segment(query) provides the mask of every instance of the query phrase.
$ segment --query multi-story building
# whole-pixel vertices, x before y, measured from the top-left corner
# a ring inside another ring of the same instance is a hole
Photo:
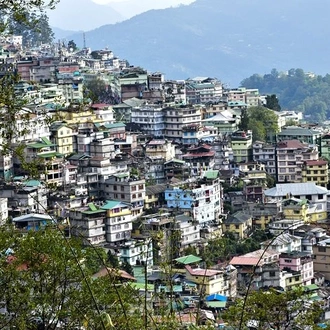
[[[181,142],[183,134],[182,128],[187,125],[194,124],[201,124],[201,112],[199,108],[189,105],[186,106],[176,107],[170,107],[164,108],[165,120],[165,134],[166,138],[180,142]]]
[[[214,166],[214,162],[215,152],[213,151],[211,146],[206,144],[204,144],[197,146],[193,146],[189,148],[188,149],[186,154],[182,155],[183,160],[187,163],[191,170],[191,174],[194,175],[199,175],[204,171],[212,170]]]
[[[279,257],[279,263],[281,270],[285,270],[291,272],[293,272],[295,276],[300,275],[302,280],[302,285],[309,285],[314,277],[313,261],[312,256],[303,252],[295,251],[286,253],[281,253]]]
[[[303,143],[319,145],[320,139],[322,135],[322,132],[317,130],[313,130],[313,129],[296,126],[286,126],[288,127],[283,127],[281,131],[277,133],[277,137],[278,141],[289,140],[297,140]]]
[[[107,199],[115,200],[119,200],[130,204],[131,214],[132,221],[136,219],[142,214],[144,205],[145,195],[145,179],[141,179],[133,176],[126,172],[126,173],[115,174],[111,176],[107,179],[101,185],[104,196]]]
[[[288,182],[302,182],[302,168],[305,161],[314,160],[318,160],[318,150],[317,146],[305,144],[297,140],[284,140],[277,143],[277,180],[279,183]]]
[[[327,211],[327,199],[328,191],[325,187],[318,186],[314,183],[310,183],[298,183],[278,184],[274,187],[264,191],[265,201],[281,201],[290,198],[290,196],[302,200],[307,200],[311,204],[316,206],[318,212],[317,213],[321,215],[320,218],[325,218]]]
[[[329,266],[330,260],[330,238],[328,238],[318,242],[317,244],[313,246],[313,254],[314,258],[313,263],[314,271],[323,274],[325,278],[325,280],[330,281],[330,270]]]
[[[136,124],[140,126],[141,130],[146,134],[150,134],[151,136],[158,137],[163,137],[165,133],[165,129],[164,114],[163,108],[158,105],[153,105],[150,104],[138,107],[134,107],[131,111],[131,122]]]
[[[320,150],[322,158],[329,160],[330,160],[330,133],[328,133],[324,135],[320,138]]]
[[[4,225],[8,220],[8,198],[6,198],[0,197],[0,225]]]
[[[66,155],[72,154],[73,152],[73,137],[74,133],[72,128],[67,126],[65,123],[61,122],[55,122],[50,126],[50,130],[51,134],[50,139],[56,146],[56,151],[61,154]]]
[[[230,134],[236,131],[237,131],[238,125],[240,120],[238,116],[230,111],[229,110],[225,110],[218,113],[213,116],[208,117],[202,120],[204,126],[214,126],[219,134]],[[208,115],[208,113],[205,114]]]
[[[216,103],[222,99],[223,93],[223,87],[221,83],[216,79],[208,77],[198,77],[191,79],[186,80],[186,96],[188,104],[204,104],[210,102]]]
[[[70,227],[70,231],[72,235],[83,239],[84,243],[87,245],[91,244],[96,245],[101,244],[106,242],[105,222],[106,210],[98,208],[95,204],[89,202],[88,206],[77,208],[72,209],[69,211]]]
[[[105,226],[106,238],[107,242],[113,245],[120,246],[123,242],[131,239],[132,223],[131,207],[130,204],[124,202],[111,200],[107,200],[105,204],[101,206],[101,209],[106,210]]]
[[[147,238],[148,239],[134,239],[127,241],[119,247],[120,255],[120,261],[129,263],[132,266],[145,266],[149,268],[153,267],[153,247],[152,240]]]
[[[154,139],[153,139],[146,144],[145,149],[145,153],[146,157],[150,157],[152,159],[160,158],[164,160],[165,161],[167,161],[174,158],[175,156],[175,145],[168,141],[159,139],[158,140]]]
[[[245,162],[253,160],[252,159],[252,132],[250,131],[244,132],[246,131],[237,131],[233,133],[232,133],[230,137],[231,142],[231,146],[233,153],[233,159],[235,163]]]
[[[219,224],[223,213],[223,193],[219,177],[213,173],[218,171],[209,171],[205,173],[204,178],[193,183],[180,186],[173,186],[165,190],[165,199],[168,208],[172,209],[185,210],[190,211],[195,221],[200,224],[212,224]]]
[[[217,135],[217,129],[213,126],[203,126],[196,124],[192,124],[181,127],[183,131],[182,140],[182,144],[185,145],[190,145],[199,143],[201,141],[208,141],[212,142],[215,138]]]
[[[276,162],[276,149],[275,145],[271,144],[269,144],[259,141],[257,141],[253,143],[253,160],[259,162],[263,163],[265,165],[265,169],[267,173],[273,176],[276,176],[276,169],[277,171]]]
[[[252,216],[242,211],[238,211],[233,214],[229,215],[225,219],[222,225],[223,231],[224,233],[229,232],[233,233],[238,239],[243,239],[248,237],[252,230]]]
[[[318,185],[320,186],[327,187],[329,179],[329,176],[328,161],[321,159],[317,160],[308,160],[304,161],[302,168],[302,182],[314,182]]]

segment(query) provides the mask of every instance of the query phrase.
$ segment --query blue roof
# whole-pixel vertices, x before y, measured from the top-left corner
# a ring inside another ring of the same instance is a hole
[[[219,294],[213,294],[211,295],[210,295],[206,297],[206,301],[227,301],[227,297]]]
[[[105,210],[118,208],[125,207],[129,206],[130,204],[119,201],[111,200],[107,200],[105,205],[102,206],[101,209],[105,209]]]

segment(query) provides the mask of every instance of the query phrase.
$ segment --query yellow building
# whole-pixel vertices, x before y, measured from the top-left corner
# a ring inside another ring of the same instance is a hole
[[[308,209],[307,200],[303,200],[296,198],[289,198],[282,201],[282,208],[283,214],[285,219],[296,220],[303,220],[304,222],[308,222],[307,211]]]
[[[238,212],[228,216],[224,221],[222,225],[223,229],[223,233],[227,232],[231,232],[234,233],[237,238],[242,239],[248,236],[252,229],[252,219],[251,215],[247,213],[242,211],[238,211]]]
[[[69,126],[62,122],[56,122],[51,125],[50,129],[51,133],[51,138],[52,142],[57,145],[56,146],[57,152],[58,152],[64,155],[68,155],[73,153],[73,129],[69,127]]]
[[[209,269],[193,268],[189,266],[186,266],[186,280],[197,284],[197,292],[207,295],[216,294],[222,294],[224,286],[224,276],[223,271]]]
[[[282,204],[282,208],[283,214],[285,219],[296,220],[302,220],[309,223],[327,219],[327,211],[319,207],[318,204],[307,201],[309,200],[305,200],[294,198],[283,200]]]
[[[325,187],[327,186],[329,179],[328,166],[328,162],[325,160],[321,159],[319,160],[311,160],[305,161],[302,170],[302,182],[315,182],[317,185]]]
[[[252,141],[252,132],[250,131],[244,132],[246,131],[239,131],[232,133],[232,134],[230,138],[231,142],[231,149],[232,147],[234,161],[238,163],[242,162],[246,162],[252,160],[252,154],[253,150]]]

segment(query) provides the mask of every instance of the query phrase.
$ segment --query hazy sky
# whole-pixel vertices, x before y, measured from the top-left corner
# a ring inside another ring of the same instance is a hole
[[[51,26],[60,28],[66,30],[82,30],[87,31],[101,26],[106,24],[110,24],[122,21],[130,18],[136,15],[152,9],[162,9],[182,4],[187,5],[195,1],[196,0],[78,0],[60,0],[60,1],[55,10],[49,12],[49,21]]]

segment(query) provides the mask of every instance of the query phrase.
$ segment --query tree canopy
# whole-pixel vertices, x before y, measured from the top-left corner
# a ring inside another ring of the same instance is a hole
[[[322,329],[317,325],[322,315],[322,311],[321,305],[311,299],[307,291],[302,288],[297,288],[283,292],[272,289],[266,290],[262,290],[250,292],[245,298],[237,299],[233,305],[225,312],[224,317],[232,326],[238,326],[238,329],[246,329],[250,328],[257,329],[267,329],[286,330],[297,329],[312,329],[310,330]]]
[[[274,111],[262,106],[257,106],[259,107],[254,107],[248,108],[247,113],[243,118],[247,116],[244,120],[244,124],[248,129],[252,131],[254,141],[266,141],[267,139],[271,140],[272,135],[275,136],[279,129],[278,126],[278,117]]]
[[[283,110],[295,110],[302,111],[307,119],[311,121],[316,121],[321,122],[330,117],[330,96],[328,92],[330,88],[330,73],[324,76],[308,73],[299,68],[297,69],[291,69],[286,72],[279,72],[274,68],[271,73],[263,75],[255,74],[245,79],[241,83],[241,85],[247,88],[258,88],[261,94],[276,95]]]

